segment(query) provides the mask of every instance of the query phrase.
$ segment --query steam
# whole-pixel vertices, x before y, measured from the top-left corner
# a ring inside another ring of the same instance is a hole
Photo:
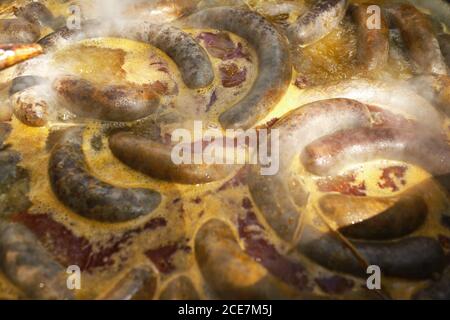
[[[127,29],[131,25],[139,27],[140,23],[150,22],[158,24],[167,23],[177,18],[189,7],[195,5],[197,1],[187,0],[178,0],[174,1],[164,0],[99,0],[88,3],[82,3],[78,6],[67,4],[68,13],[66,17],[69,27],[74,20],[79,19],[72,25],[81,27],[80,36],[67,40],[61,37],[56,41],[55,47],[45,54],[22,64],[15,72],[14,76],[36,75],[47,79],[47,81],[33,88],[27,89],[25,94],[30,101],[46,101],[49,108],[49,125],[63,121],[70,122],[73,116],[70,112],[66,111],[58,101],[53,84],[62,76],[71,74],[63,63],[55,63],[55,53],[62,49],[75,43],[86,36],[95,37],[110,36],[120,32],[126,25]],[[10,99],[11,103],[14,104],[14,99]],[[66,54],[71,54],[69,49]]]
[[[143,22],[157,23],[167,23],[174,20],[192,7],[194,7],[197,1],[189,0],[174,0],[176,1],[163,0],[97,0],[89,10],[89,17],[98,20],[103,24],[119,26],[132,20]]]

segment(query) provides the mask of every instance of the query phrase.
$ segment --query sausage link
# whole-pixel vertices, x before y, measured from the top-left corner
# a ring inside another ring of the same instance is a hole
[[[21,225],[7,222],[0,222],[0,266],[9,279],[24,291],[30,299],[73,299],[73,294],[67,288],[63,267],[55,261],[28,229]]]
[[[258,13],[239,8],[224,7],[206,9],[192,15],[183,23],[191,27],[210,28],[232,32],[245,39],[255,48],[258,58],[258,75],[251,89],[242,100],[220,115],[219,119],[223,127],[227,128],[231,127],[245,129],[249,128],[269,112],[279,101],[287,89],[291,79],[292,69],[290,59],[290,54],[286,40],[280,35],[274,26]]]
[[[402,37],[405,43],[414,66],[416,73],[428,73],[447,74],[447,67],[440,49],[439,43],[433,30],[433,27],[429,19],[414,6],[407,4],[401,4],[388,7],[387,11],[392,22],[400,29]]]
[[[279,160],[280,171],[274,176],[262,176],[258,165],[250,167],[249,186],[253,199],[269,223],[279,236],[287,240],[292,238],[298,226],[298,221],[300,216],[298,208],[304,206],[307,198],[307,192],[302,190],[301,182],[290,180],[289,169],[296,156],[302,153],[305,146],[319,137],[346,128],[370,126],[370,113],[366,105],[350,99],[329,99],[308,104],[287,114],[272,127],[279,130],[280,141]]]
[[[448,144],[441,136],[431,135],[419,126],[412,126],[408,128],[359,128],[340,131],[317,140],[307,146],[301,156],[303,165],[312,173],[323,176],[330,175],[336,175],[347,166],[377,159],[385,159],[403,161],[420,166],[433,175],[441,175],[450,173],[450,148]]]
[[[51,185],[54,192],[58,199],[77,213],[89,219],[107,222],[121,222],[133,219],[143,215],[148,214],[158,207],[161,201],[161,196],[158,192],[147,189],[119,188],[99,180],[91,174],[85,160],[82,148],[82,136],[83,130],[79,128],[70,128],[65,131],[60,140],[54,145],[52,150],[48,168]]]

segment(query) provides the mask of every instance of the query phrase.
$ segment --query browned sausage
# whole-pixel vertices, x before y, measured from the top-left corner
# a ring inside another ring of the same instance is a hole
[[[301,182],[291,178],[289,170],[293,160],[301,154],[305,146],[322,136],[346,128],[370,126],[370,113],[366,105],[350,99],[329,99],[308,104],[287,114],[272,127],[279,130],[280,145],[279,158],[279,172],[274,175],[261,175],[260,166],[250,166],[249,185],[253,199],[269,223],[279,236],[285,239],[291,239],[297,228],[300,215],[298,208],[305,205],[308,193],[304,191]]]
[[[129,166],[150,176],[156,178],[179,183],[192,184],[205,183],[218,180],[223,179],[233,172],[235,166],[231,165],[211,164],[213,165],[203,164],[175,164],[172,160],[171,155],[173,147],[169,144],[165,144],[127,132],[121,132],[110,136],[109,143],[111,150],[115,156]]]
[[[196,236],[195,241],[195,247],[196,257],[198,264],[203,276],[212,289],[220,298],[229,299],[286,299],[295,297],[295,291],[294,291],[276,279],[263,267],[244,252],[239,245],[229,226],[225,223],[219,220],[210,220],[201,227]]]
[[[393,197],[360,197],[331,194],[323,196],[319,201],[320,207],[325,216],[335,223],[340,231],[343,235],[353,239],[382,240],[397,238],[410,234],[421,226],[424,222],[428,213],[428,208],[423,198],[419,194],[413,195],[404,195]]]
[[[220,115],[219,119],[223,127],[230,127],[246,129],[252,126],[272,109],[279,101],[287,89],[291,78],[292,70],[288,45],[284,37],[279,34],[275,27],[259,14],[242,8],[220,7],[206,9],[192,15],[183,23],[190,27],[211,28],[232,32],[246,39],[255,49],[258,56],[258,75],[252,87],[246,96],[231,108]]]
[[[78,116],[94,119],[113,121],[131,121],[140,119],[152,114],[159,105],[159,96],[154,92],[150,86],[142,85],[111,85],[103,87],[98,87],[86,80],[75,76],[64,76],[56,79],[53,85],[58,97],[60,104]]]
[[[66,130],[52,149],[48,170],[52,190],[60,201],[80,215],[90,219],[105,222],[121,222],[130,220],[150,213],[159,206],[162,196],[157,192],[149,189],[135,188],[120,188],[99,180],[91,174],[85,160],[82,148],[82,128],[75,127]]]
[[[366,4],[352,6],[352,16],[357,26],[358,38],[358,43],[357,56],[358,64],[368,70],[372,70],[384,67],[388,61],[389,55],[389,27],[383,14],[381,14],[380,28],[369,29],[368,23],[371,16],[369,9],[370,5]]]
[[[391,19],[400,30],[403,39],[407,48],[415,70],[418,73],[428,73],[447,74],[447,67],[440,49],[439,43],[433,30],[433,27],[429,19],[414,6],[407,4],[399,4],[388,7],[387,11]]]
[[[335,175],[347,166],[376,159],[386,159],[403,161],[420,166],[433,175],[441,175],[450,173],[450,148],[448,144],[442,137],[431,135],[420,127],[410,127],[408,128],[361,128],[345,130],[320,138],[307,146],[302,154],[302,162],[309,171],[317,175]]]
[[[436,273],[441,272],[444,266],[445,258],[444,253],[438,241],[432,238],[424,237],[414,237],[391,241],[352,241],[353,250],[333,234],[320,232],[315,228],[310,226],[306,226],[303,232],[303,236],[297,247],[299,251],[329,269],[352,274],[363,277],[367,276],[366,271],[367,265],[376,265],[380,267],[382,275],[406,278],[411,279],[425,279],[430,278]]]

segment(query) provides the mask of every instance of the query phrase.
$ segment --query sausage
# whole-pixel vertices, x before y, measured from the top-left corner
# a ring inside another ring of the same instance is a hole
[[[14,115],[23,123],[32,127],[41,127],[46,125],[49,119],[49,107],[48,100],[49,102],[48,87],[44,84],[31,86],[10,96],[10,101],[12,105]]]
[[[235,166],[231,165],[214,164],[210,165],[206,164],[176,164],[172,161],[171,154],[173,149],[171,145],[165,144],[127,132],[120,132],[110,136],[109,141],[109,145],[112,152],[116,157],[127,165],[150,176],[155,178],[178,183],[189,184],[194,184],[205,183],[223,179],[233,172]]]
[[[273,128],[279,130],[280,147],[279,154],[280,170],[276,175],[268,176],[261,175],[259,166],[250,166],[248,183],[253,199],[268,222],[281,238],[291,240],[298,226],[300,216],[298,208],[304,206],[307,198],[307,192],[302,189],[301,182],[292,180],[288,171],[295,157],[301,153],[306,145],[324,135],[346,128],[370,126],[370,113],[366,105],[350,99],[330,99],[311,103],[292,111],[276,122]]]
[[[22,44],[26,44],[33,43],[39,39],[40,35],[40,29],[39,25],[28,21],[24,19],[0,19],[0,43],[6,44],[9,43]]]
[[[220,115],[219,120],[223,127],[246,129],[251,127],[274,107],[279,101],[287,89],[291,80],[292,70],[288,45],[286,41],[266,19],[257,13],[240,8],[223,7],[205,9],[188,17],[183,23],[189,27],[210,28],[232,32],[245,39],[255,48],[258,58],[258,75],[250,90],[242,100]]]
[[[219,220],[210,220],[203,225],[196,234],[195,241],[195,250],[197,262],[204,278],[210,286],[213,291],[221,298],[226,299],[286,299],[295,297],[297,293],[276,279],[263,267],[249,256],[243,252],[238,243],[230,228],[227,224]]]
[[[128,23],[124,30],[119,30],[117,33],[128,38],[130,37],[134,40],[146,42],[158,48],[166,53],[177,65],[184,81],[187,86],[192,89],[196,89],[206,87],[210,85],[214,79],[214,74],[211,63],[206,52],[195,40],[191,35],[173,26],[161,25],[140,22],[136,24]]]
[[[96,299],[103,300],[152,300],[156,286],[156,276],[149,266],[139,266],[131,269],[110,289],[101,295]]]
[[[432,277],[436,273],[441,272],[444,266],[445,256],[443,251],[438,241],[432,238],[418,236],[392,241],[364,241],[358,240],[351,241],[352,249],[333,234],[329,233],[323,233],[311,226],[305,226],[302,239],[296,247],[299,251],[323,266],[332,270],[351,274],[362,277],[367,277],[366,271],[367,265],[375,265],[379,266],[383,275],[411,279],[427,279]]]
[[[305,103],[321,100],[325,96],[328,98],[343,98],[354,99],[367,104],[376,106],[386,110],[392,113],[398,114],[410,119],[414,120],[422,125],[426,126],[428,130],[435,132],[442,132],[444,120],[440,112],[424,98],[409,88],[403,83],[389,81],[387,82],[359,79],[357,80],[349,80],[341,81],[336,84],[318,86],[310,90],[305,90],[302,94],[302,100]]]
[[[446,75],[431,74],[429,75],[421,75],[414,77],[408,81],[409,83],[416,92],[424,97],[432,103],[444,113],[448,116],[450,116],[450,77]]]
[[[94,119],[110,121],[134,121],[146,117],[154,112],[159,105],[159,96],[154,92],[150,86],[129,84],[127,85],[110,85],[103,87],[98,87],[88,81],[78,77],[68,75],[59,77],[54,81],[53,86],[60,104],[78,116]]]
[[[368,23],[373,13],[368,12],[370,5],[365,4],[352,6],[352,17],[357,26],[358,41],[357,58],[358,64],[368,70],[375,70],[383,67],[387,64],[389,57],[389,28],[386,20],[383,14],[381,12],[380,28],[369,29]]]
[[[44,248],[33,234],[28,229],[21,225],[2,221],[0,224],[0,267],[2,270],[11,281],[24,291],[27,296],[32,299],[73,299],[73,294],[67,287],[63,267],[53,259],[53,258]]]
[[[82,146],[82,129],[75,127],[66,130],[59,141],[54,145],[50,157],[48,170],[51,186],[54,193],[60,201],[80,215],[90,219],[106,222],[121,222],[133,219],[143,215],[148,214],[158,207],[161,201],[161,195],[157,192],[149,189],[131,188],[120,188],[99,180],[91,174],[85,161]]]
[[[11,105],[15,116],[23,123],[29,126],[36,127],[46,126],[48,119],[49,107],[47,103],[47,79],[43,77],[27,75],[25,76],[19,76],[13,79],[9,92]]]
[[[447,74],[447,67],[440,49],[439,43],[433,30],[433,27],[429,19],[414,6],[407,4],[400,4],[387,7],[387,11],[390,19],[400,30],[403,39],[413,64],[414,69],[416,73],[428,73]]]
[[[450,148],[448,144],[442,137],[429,134],[419,126],[405,128],[359,128],[340,131],[317,140],[307,146],[301,156],[303,165],[311,172],[317,175],[336,175],[347,166],[376,159],[385,159],[403,161],[420,166],[433,175],[442,175],[450,172]]]
[[[330,194],[322,197],[319,201],[320,207],[324,215],[338,226],[338,231],[345,236],[352,239],[382,240],[398,238],[410,234],[422,226],[428,214],[428,208],[426,203],[423,198],[419,194],[413,195],[404,195],[393,197],[361,197]]]
[[[299,17],[295,23],[288,28],[287,33],[289,39],[292,45],[300,45],[304,46],[315,42],[321,39],[327,35],[340,24],[346,13],[348,1],[346,0],[316,0],[312,5],[307,12]]]
[[[7,45],[0,45],[0,70],[2,70],[19,63],[37,56],[41,54],[43,50],[41,46],[37,44],[17,45],[5,44]]]

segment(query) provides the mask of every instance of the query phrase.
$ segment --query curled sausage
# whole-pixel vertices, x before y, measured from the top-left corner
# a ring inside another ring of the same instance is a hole
[[[48,253],[33,234],[28,229],[21,225],[7,222],[0,222],[0,267],[10,280],[23,290],[27,294],[29,298],[38,299],[73,299],[72,293],[67,287],[66,280],[63,267],[54,260],[52,256]]]
[[[296,156],[302,153],[304,147],[321,136],[346,128],[350,128],[370,126],[370,113],[366,105],[350,99],[329,99],[308,104],[287,114],[272,127],[279,130],[280,144],[279,154],[280,164],[280,171],[275,175],[262,176],[258,165],[250,167],[249,186],[253,199],[268,222],[280,237],[288,240],[292,238],[298,226],[299,214],[299,207],[304,206],[307,195],[300,182],[292,178],[288,171]]]
[[[210,60],[206,52],[196,41],[192,36],[178,28],[167,25],[159,25],[146,22],[141,22],[129,21],[121,26],[111,28],[103,26],[96,21],[86,21],[82,30],[71,30],[65,27],[55,32],[40,40],[40,44],[48,51],[58,46],[61,41],[66,41],[79,40],[89,38],[110,36],[113,37],[121,37],[138,41],[144,42],[156,47],[167,54],[176,64],[186,85],[192,89],[196,89],[206,87],[210,85],[214,78],[214,74]]]
[[[299,17],[296,22],[289,27],[288,32],[288,37],[291,43],[295,45],[307,45],[319,40],[328,34],[337,27],[344,17],[346,12],[348,1],[346,0],[319,0],[314,2],[307,12]]]
[[[195,40],[191,35],[173,26],[160,25],[143,22],[135,24],[131,23],[126,26],[124,30],[118,30],[116,33],[121,36],[148,43],[156,47],[165,52],[168,56],[174,60],[180,70],[183,79],[186,85],[192,89],[202,88],[211,84],[214,78],[214,74],[211,63],[206,52]]]
[[[183,23],[191,27],[210,28],[232,32],[247,40],[255,48],[258,58],[258,75],[252,87],[245,97],[231,108],[220,115],[219,119],[223,127],[230,127],[246,129],[252,126],[272,109],[281,98],[287,89],[291,79],[292,69],[290,61],[290,55],[287,42],[267,20],[258,13],[239,8],[223,7],[204,9],[190,16]]]
[[[29,83],[30,87],[15,93],[9,98],[12,105],[14,115],[23,123],[32,127],[41,127],[46,125],[49,119],[49,115],[50,109],[48,101],[50,100],[48,93],[48,88],[45,84],[37,85],[32,85]],[[22,82],[21,86],[26,86],[25,82]]]
[[[343,130],[319,139],[307,146],[301,156],[303,165],[311,172],[317,175],[335,175],[347,166],[377,159],[386,159],[402,161],[420,166],[434,175],[441,175],[450,173],[450,149],[446,141],[438,136],[430,135],[419,127],[411,127],[409,128],[362,128]]]
[[[414,68],[417,73],[428,73],[447,74],[447,67],[440,49],[439,43],[434,33],[432,24],[427,17],[412,5],[406,4],[399,4],[388,7],[387,11],[394,24],[400,29],[402,37],[405,43],[412,61]]]
[[[82,148],[82,134],[83,130],[79,128],[70,128],[63,133],[61,139],[54,145],[52,150],[48,168],[51,185],[54,192],[58,199],[77,213],[87,218],[105,222],[120,222],[130,220],[151,212],[157,207],[161,201],[161,196],[158,192],[147,189],[121,188],[112,185],[99,180],[91,174],[85,160]]]

